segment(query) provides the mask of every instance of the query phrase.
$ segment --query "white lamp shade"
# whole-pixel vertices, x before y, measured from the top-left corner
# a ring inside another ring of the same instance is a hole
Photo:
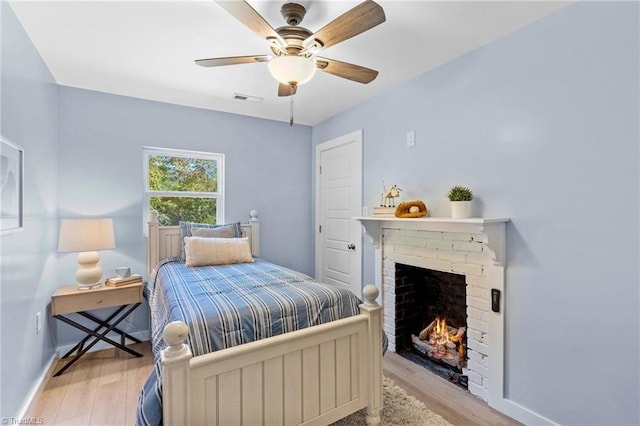
[[[115,241],[112,218],[91,218],[89,219],[62,219],[59,238],[58,251],[63,252],[79,252],[77,259],[78,267],[76,271],[76,278],[79,290],[87,290],[99,286],[102,275],[102,270],[99,264],[100,257],[97,251],[115,248]]]
[[[281,83],[291,85],[291,84],[300,85],[309,81],[315,73],[316,69],[316,63],[311,59],[298,56],[280,56],[271,60],[268,64],[269,70],[273,77]]]
[[[111,249],[115,248],[115,240],[113,226],[113,222],[111,218],[92,218],[88,219],[62,219],[59,238],[58,251],[63,252],[84,252]]]

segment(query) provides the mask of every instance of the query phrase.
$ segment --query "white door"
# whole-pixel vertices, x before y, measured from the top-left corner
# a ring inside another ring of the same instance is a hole
[[[360,222],[352,218],[361,216],[362,202],[362,131],[360,130],[316,146],[316,279],[323,282],[345,286],[360,298],[362,290],[361,276],[362,254],[362,230]]]

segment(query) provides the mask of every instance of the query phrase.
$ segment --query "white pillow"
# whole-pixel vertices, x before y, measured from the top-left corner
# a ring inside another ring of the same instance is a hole
[[[254,262],[252,256],[248,238],[215,238],[193,237],[184,237],[186,258],[185,261],[186,266],[224,265],[229,264]]]

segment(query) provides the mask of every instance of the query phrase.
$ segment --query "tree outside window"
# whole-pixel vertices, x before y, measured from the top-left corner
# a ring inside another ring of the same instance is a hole
[[[158,219],[161,226],[176,226],[181,221],[186,221],[215,224],[223,222],[223,187],[224,155],[220,154],[152,148],[145,148],[144,155],[146,174],[146,190],[147,208],[158,211]]]

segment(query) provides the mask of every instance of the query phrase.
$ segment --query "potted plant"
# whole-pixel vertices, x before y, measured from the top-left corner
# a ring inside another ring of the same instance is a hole
[[[473,192],[469,188],[456,185],[451,188],[447,194],[447,196],[451,203],[451,214],[452,218],[467,218],[471,217],[471,202],[474,197]]]

